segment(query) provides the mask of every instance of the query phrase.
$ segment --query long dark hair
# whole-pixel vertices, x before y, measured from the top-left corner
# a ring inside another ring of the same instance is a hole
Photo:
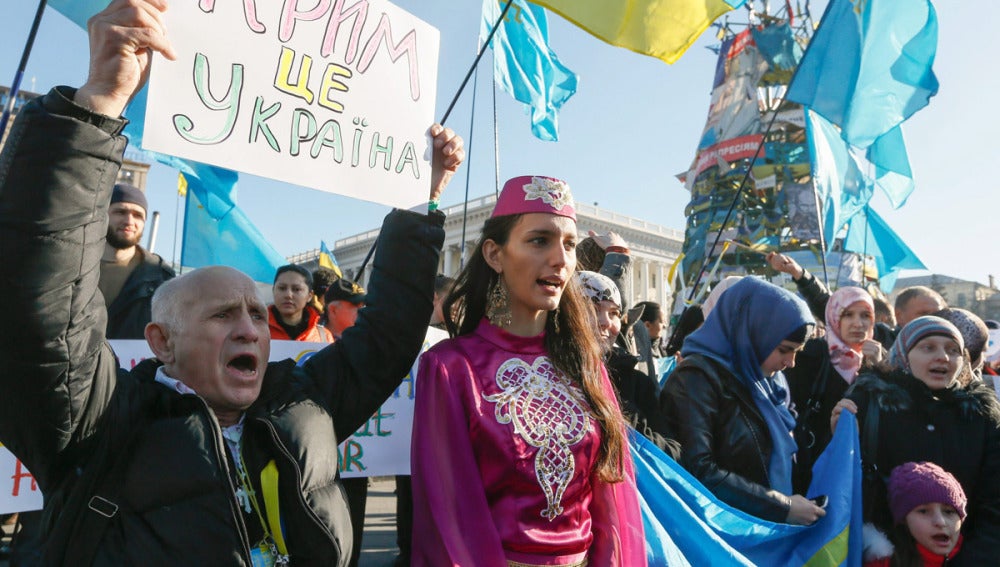
[[[574,277],[570,277],[562,296],[557,310],[548,314],[545,325],[545,347],[552,364],[581,388],[602,431],[598,460],[596,466],[599,478],[606,482],[617,482],[623,479],[625,447],[625,423],[613,393],[605,391],[601,371],[602,349],[594,331],[597,327],[592,309],[580,290]],[[466,335],[474,331],[486,312],[488,289],[497,283],[499,276],[486,262],[483,252],[483,244],[489,239],[501,247],[505,246],[513,229],[524,215],[507,215],[487,220],[474,254],[457,278],[455,286],[443,304],[445,324],[451,336]]]
[[[895,525],[892,529],[890,538],[894,548],[892,558],[890,562],[891,567],[923,567],[924,562],[917,548],[917,544],[904,521]]]

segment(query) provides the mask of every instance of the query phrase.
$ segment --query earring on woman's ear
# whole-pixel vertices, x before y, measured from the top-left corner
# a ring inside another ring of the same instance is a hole
[[[512,322],[512,315],[509,298],[508,290],[499,275],[497,280],[489,286],[487,298],[486,315],[487,319],[494,325],[501,328],[510,326]]]

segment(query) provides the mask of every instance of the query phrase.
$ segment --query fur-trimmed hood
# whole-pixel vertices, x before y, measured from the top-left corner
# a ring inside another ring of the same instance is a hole
[[[1000,423],[1000,402],[992,389],[980,380],[976,380],[963,387],[956,383],[946,389],[934,391],[908,372],[898,370],[885,375],[881,375],[871,373],[861,375],[847,393],[848,397],[855,390],[867,393],[885,413],[890,414],[911,409],[916,401],[935,399],[958,406],[963,417],[981,416],[996,423]]]
[[[894,551],[894,547],[887,535],[872,523],[865,523],[863,527],[862,538],[862,547],[863,545],[862,558],[863,562],[869,562],[892,557]]]

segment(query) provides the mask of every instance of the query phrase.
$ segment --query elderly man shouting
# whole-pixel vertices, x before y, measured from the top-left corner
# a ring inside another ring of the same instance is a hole
[[[117,0],[90,21],[91,57],[89,80],[78,90],[59,87],[21,110],[0,163],[0,440],[29,466],[45,495],[46,564],[157,565],[345,565],[352,546],[348,511],[337,473],[337,443],[370,417],[406,374],[421,345],[432,308],[433,284],[443,235],[443,214],[396,211],[388,215],[381,233],[365,310],[342,340],[316,354],[301,368],[291,360],[268,364],[270,348],[266,308],[248,276],[226,267],[203,268],[165,283],[155,294],[146,338],[157,358],[122,372],[105,338],[106,314],[98,283],[112,187],[126,145],[120,113],[145,80],[152,51],[174,57],[161,22],[166,0]],[[431,199],[435,201],[465,156],[460,137],[435,124]]]

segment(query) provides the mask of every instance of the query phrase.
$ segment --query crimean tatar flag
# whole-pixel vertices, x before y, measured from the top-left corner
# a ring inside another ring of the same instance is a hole
[[[552,10],[605,42],[660,59],[672,65],[719,16],[744,4],[746,0],[609,0],[591,1],[569,0],[530,0],[534,3]]]

